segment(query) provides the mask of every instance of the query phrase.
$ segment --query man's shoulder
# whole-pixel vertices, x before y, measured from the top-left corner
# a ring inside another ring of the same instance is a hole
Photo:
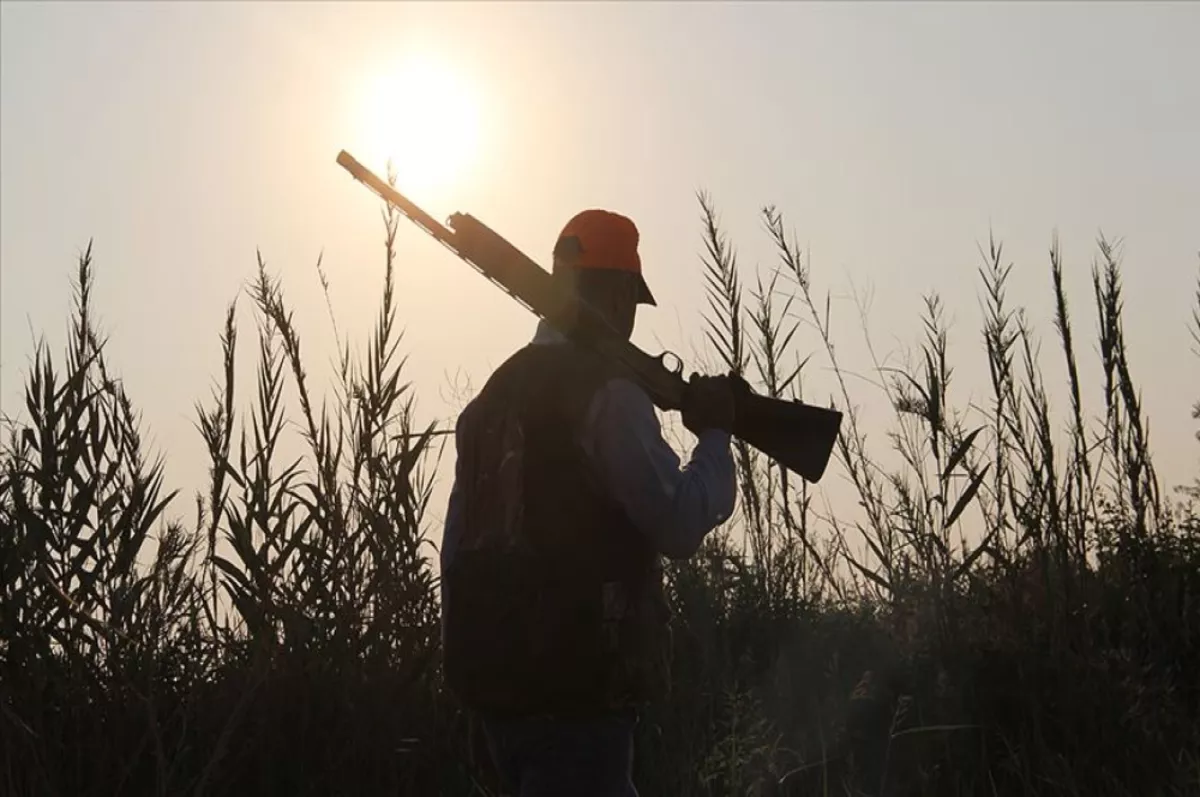
[[[525,367],[528,360],[536,358],[538,346],[528,343],[511,352],[496,366],[490,371],[481,387],[468,401],[465,406],[469,407],[482,402],[485,396],[516,378],[520,379],[517,373]]]

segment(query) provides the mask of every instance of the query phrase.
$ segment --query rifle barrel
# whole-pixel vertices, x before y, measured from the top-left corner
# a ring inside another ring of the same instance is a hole
[[[682,367],[672,370],[665,365],[665,354],[653,358],[622,337],[614,334],[604,317],[572,293],[545,270],[480,221],[467,214],[454,214],[442,225],[342,149],[336,161],[356,179],[537,316],[544,319],[573,339],[580,340],[623,365],[661,410],[682,410],[687,400],[688,384],[682,377]],[[819,481],[827,465],[839,432],[842,414],[835,409],[817,407],[797,401],[761,396],[750,392],[740,397],[736,428],[727,431],[812,483]]]
[[[416,224],[453,251],[458,255],[454,234],[444,225],[438,222],[425,211],[393,188],[364,166],[346,151],[342,149],[337,158],[337,163],[347,170],[351,175],[401,212]]]

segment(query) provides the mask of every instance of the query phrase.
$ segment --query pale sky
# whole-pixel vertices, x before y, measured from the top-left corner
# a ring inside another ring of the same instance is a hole
[[[476,151],[453,174],[444,153],[393,152],[415,179],[399,186],[439,218],[458,210],[476,215],[544,264],[561,224],[583,207],[603,206],[628,214],[641,226],[647,275],[661,306],[642,315],[634,341],[657,352],[664,343],[689,358],[702,333],[698,188],[712,192],[750,280],[754,266],[773,263],[757,210],[774,202],[810,253],[816,290],[832,292],[840,355],[852,369],[869,369],[850,286],[873,291],[869,327],[879,356],[895,358],[920,335],[921,296],[936,289],[948,309],[959,402],[985,395],[980,319],[979,250],[993,229],[1015,265],[1009,299],[1025,305],[1044,342],[1043,362],[1061,409],[1062,362],[1054,341],[1047,250],[1055,229],[1063,242],[1090,411],[1099,410],[1090,268],[1098,232],[1124,239],[1126,330],[1160,468],[1168,486],[1191,478],[1199,458],[1188,407],[1200,396],[1200,361],[1189,353],[1188,325],[1200,258],[1200,3],[743,3],[383,4],[4,2],[0,7],[0,266],[0,409],[21,412],[23,379],[36,335],[44,335],[60,356],[76,254],[94,237],[97,310],[113,371],[123,377],[156,450],[166,452],[168,485],[184,490],[174,510],[186,516],[206,468],[193,407],[219,375],[219,333],[226,305],[254,275],[256,247],[283,281],[316,385],[327,377],[334,341],[314,263],[323,251],[339,327],[357,345],[363,344],[376,312],[383,265],[378,201],[334,163],[343,147],[381,173],[388,132],[438,121],[378,87],[411,58],[456,75]],[[422,419],[448,420],[447,375],[460,371],[476,385],[534,329],[528,313],[406,222],[400,229],[400,312]],[[255,343],[248,296],[240,297],[242,361],[249,365]],[[858,384],[869,418],[887,417],[878,391]],[[829,395],[824,358],[817,356],[809,394]],[[819,346],[808,332],[797,341],[803,354]],[[253,400],[248,373],[240,384],[243,405]]]

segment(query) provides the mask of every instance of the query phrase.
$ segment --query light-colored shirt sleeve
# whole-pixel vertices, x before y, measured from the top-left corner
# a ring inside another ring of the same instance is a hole
[[[639,386],[626,379],[613,379],[600,390],[589,407],[589,416],[581,444],[595,465],[599,478],[628,514],[633,523],[654,541],[660,553],[672,559],[683,559],[695,554],[706,535],[733,515],[736,495],[736,477],[728,433],[718,430],[703,431],[686,464],[682,465],[679,457],[663,437],[661,426],[649,397]]]

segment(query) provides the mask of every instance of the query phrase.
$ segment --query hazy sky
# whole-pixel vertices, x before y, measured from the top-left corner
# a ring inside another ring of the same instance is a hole
[[[1051,380],[1064,373],[1053,339],[1047,249],[1056,228],[1064,246],[1078,337],[1085,340],[1090,409],[1098,409],[1090,267],[1098,232],[1124,239],[1127,333],[1163,475],[1172,483],[1191,477],[1198,457],[1188,407],[1200,394],[1200,360],[1190,355],[1187,327],[1200,259],[1200,3],[1035,3],[456,4],[2,3],[0,169],[0,405],[8,414],[21,410],[22,381],[36,334],[59,348],[64,336],[74,257],[94,237],[99,321],[110,337],[109,360],[141,410],[152,443],[167,452],[168,482],[190,494],[205,472],[192,403],[206,397],[219,368],[218,334],[226,305],[254,274],[256,247],[284,282],[315,380],[327,376],[333,338],[314,263],[323,251],[339,328],[362,344],[377,306],[383,261],[379,203],[333,162],[342,147],[382,172],[379,142],[406,113],[425,113],[377,86],[412,56],[454,69],[477,124],[476,151],[451,182],[408,185],[435,216],[470,211],[544,263],[560,224],[582,207],[605,206],[630,214],[642,228],[644,261],[661,306],[642,317],[636,342],[679,347],[686,360],[701,334],[699,188],[713,194],[747,273],[773,262],[756,213],[774,202],[811,255],[815,288],[832,292],[840,355],[855,370],[869,369],[850,286],[873,291],[868,323],[879,356],[896,358],[920,333],[921,296],[936,289],[948,308],[959,401],[983,397],[978,250],[993,229],[1015,264],[1010,299],[1025,305],[1046,344],[1042,356]],[[479,386],[492,367],[528,338],[534,324],[526,312],[405,222],[399,235],[401,313],[423,418],[446,418],[445,377],[459,371]],[[443,153],[395,153],[428,177],[450,167]],[[241,296],[243,362],[254,347],[248,296]],[[857,400],[879,419],[886,415],[879,393],[863,383]],[[829,394],[818,356],[810,392]],[[804,354],[819,343],[808,333],[798,341]],[[254,383],[243,377],[241,399],[249,402]]]

